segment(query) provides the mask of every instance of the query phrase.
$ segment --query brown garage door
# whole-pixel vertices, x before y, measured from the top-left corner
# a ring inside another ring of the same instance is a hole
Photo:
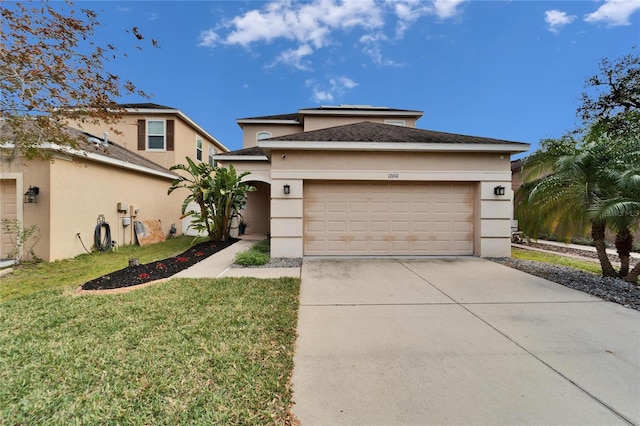
[[[0,179],[0,224],[3,219],[13,220],[17,218],[16,191],[16,181],[13,179]],[[0,259],[7,258],[8,254],[15,248],[10,235],[4,233],[0,226]]]
[[[384,183],[358,183],[310,182],[304,184],[304,255],[473,255],[473,207],[474,191],[471,183],[406,183],[402,182]]]

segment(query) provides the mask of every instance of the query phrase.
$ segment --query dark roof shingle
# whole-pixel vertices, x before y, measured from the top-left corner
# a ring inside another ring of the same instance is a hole
[[[410,143],[437,143],[460,144],[523,144],[525,143],[482,137],[456,134],[385,124],[369,122],[359,122],[361,123],[350,124],[266,139],[268,141],[297,141],[320,142],[387,142]]]

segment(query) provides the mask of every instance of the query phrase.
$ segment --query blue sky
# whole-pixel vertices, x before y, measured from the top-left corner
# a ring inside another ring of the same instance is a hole
[[[586,78],[596,73],[602,57],[619,58],[640,43],[640,0],[568,1],[397,0],[325,0],[321,1],[192,1],[79,2],[75,4],[97,10],[104,25],[97,30],[98,43],[113,43],[130,53],[128,58],[107,63],[107,68],[154,95],[149,101],[178,108],[231,149],[241,149],[241,131],[235,122],[237,118],[295,112],[300,108],[344,104],[364,104],[425,111],[418,128],[497,138],[531,143],[534,149],[541,138],[557,137],[579,124],[575,114]],[[135,40],[123,30],[135,26],[148,38],[157,39],[161,48],[132,49]],[[129,96],[122,102],[136,102],[145,100]]]

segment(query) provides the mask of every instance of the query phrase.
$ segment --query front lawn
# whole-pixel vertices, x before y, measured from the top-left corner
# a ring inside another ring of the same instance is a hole
[[[194,241],[194,237],[182,236],[167,241],[142,247],[135,245],[123,246],[114,252],[83,254],[71,259],[66,259],[48,263],[23,263],[10,274],[0,278],[0,302],[4,302],[17,297],[44,290],[57,289],[68,287],[77,287],[88,281],[101,276],[127,267],[129,258],[138,258],[141,264],[162,259],[181,253],[189,248]]]
[[[560,255],[551,254],[532,250],[528,250],[516,248],[512,248],[512,257],[515,259],[537,261],[556,265],[572,267],[572,268],[600,275],[602,271],[601,267],[597,260],[592,262]]]
[[[292,370],[300,280],[289,278],[263,280],[248,278],[225,278],[221,279],[176,279],[124,294],[75,296],[63,291],[42,291],[0,304],[0,424],[123,424],[146,425],[283,424],[291,401],[290,377]]]

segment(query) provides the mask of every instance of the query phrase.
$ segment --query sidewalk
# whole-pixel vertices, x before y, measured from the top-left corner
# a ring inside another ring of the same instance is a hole
[[[238,242],[192,266],[172,276],[172,278],[205,278],[238,277],[273,278],[286,277],[300,278],[301,274],[301,267],[289,268],[231,268],[233,261],[237,253],[248,250],[253,244],[266,238],[264,235],[244,235]]]

